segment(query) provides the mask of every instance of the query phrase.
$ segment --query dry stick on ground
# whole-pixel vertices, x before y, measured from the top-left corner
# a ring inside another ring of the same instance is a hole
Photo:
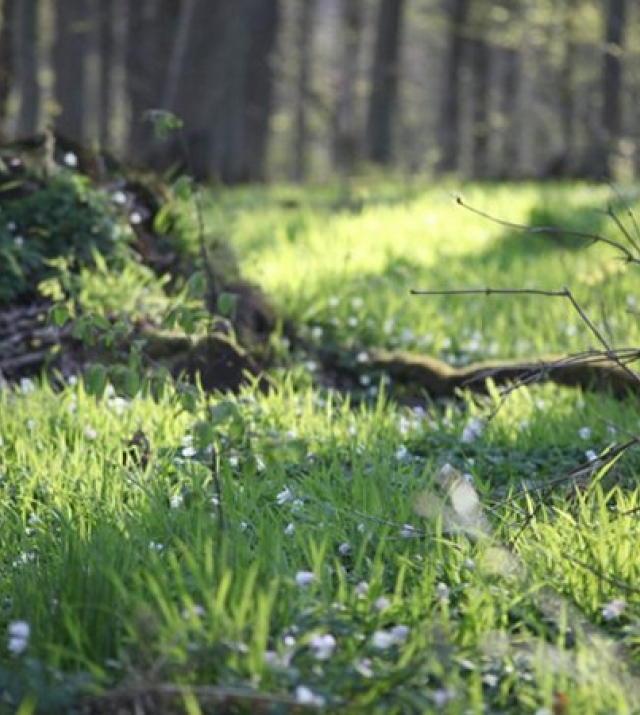
[[[476,288],[435,291],[411,290],[413,295],[474,295],[483,294],[488,296],[492,294],[509,295],[539,295],[549,297],[562,297],[568,300],[582,321],[605,351],[590,351],[588,359],[602,358],[615,364],[625,373],[632,383],[640,385],[640,375],[630,368],[627,362],[637,359],[638,351],[614,350],[609,341],[593,322],[566,285],[562,290]],[[560,233],[588,239],[593,242],[601,242],[613,247],[622,254],[626,262],[640,264],[640,260],[623,244],[598,234],[586,232],[560,229],[555,227],[535,227],[517,224],[501,220],[466,204],[458,195],[455,200],[461,206],[474,213],[502,226],[528,233]],[[579,478],[586,470],[605,469],[615,461],[628,449],[638,443],[639,438],[633,438],[626,443],[615,448],[598,460],[598,464],[583,465],[565,474],[556,482]],[[607,214],[614,222],[621,233],[635,251],[640,254],[639,247],[631,234],[610,207]],[[529,513],[522,526],[511,541],[512,546],[531,523],[541,505],[541,500]],[[500,403],[490,417],[493,417],[510,392],[533,380],[520,378],[507,392],[502,394]],[[545,371],[565,365],[572,361],[576,360],[576,356],[570,356],[566,360],[557,361],[555,365],[544,365]],[[488,370],[484,375],[479,377],[490,378],[492,370]],[[631,213],[635,230],[639,233],[635,219]],[[545,489],[552,488],[552,484],[546,484]]]
[[[640,247],[614,211],[610,205],[606,213],[614,222],[622,235],[636,252],[638,256],[621,243],[600,234],[550,226],[532,226],[505,221],[471,206],[464,201],[461,196],[457,195],[453,197],[458,205],[473,213],[501,226],[526,233],[535,234],[559,234],[588,239],[593,243],[603,243],[612,247],[621,253],[626,263],[640,264]],[[607,357],[620,366],[632,379],[640,383],[640,376],[618,360],[617,354],[603,335],[598,329],[575,299],[569,288],[565,286],[562,291],[539,291],[535,289],[515,290],[510,291],[515,294],[523,292],[536,295],[559,296],[564,296],[570,301],[573,307],[595,337],[605,349]],[[633,214],[629,211],[636,233],[640,235],[640,230]],[[491,290],[485,294],[500,292],[506,294],[507,290]],[[473,290],[474,294],[483,291]]]
[[[575,298],[569,288],[565,286],[562,290],[547,290],[528,288],[475,288],[432,290],[423,290],[411,289],[410,294],[425,296],[448,295],[466,296],[475,295],[532,295],[550,297],[559,297],[567,299],[594,336],[603,347],[604,351],[591,350],[580,355],[550,361],[543,359],[538,360],[538,378],[554,370],[559,370],[568,366],[593,365],[611,363],[626,375],[629,385],[633,385],[640,389],[640,376],[625,364],[640,356],[640,350],[630,354],[629,349],[615,351]],[[494,369],[489,368],[471,376],[467,383],[496,376],[505,370],[504,366]],[[528,383],[533,380],[518,378],[509,391]],[[536,371],[532,366],[532,376]],[[512,367],[517,367],[517,362]]]

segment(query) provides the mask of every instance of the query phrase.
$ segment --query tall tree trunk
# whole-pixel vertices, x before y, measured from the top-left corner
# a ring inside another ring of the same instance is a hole
[[[514,168],[516,164],[518,138],[517,106],[517,95],[518,81],[521,65],[519,49],[503,48],[500,53],[503,63],[503,71],[501,91],[501,106],[502,134],[499,176],[506,179],[514,178]]]
[[[535,173],[537,168],[535,138],[535,129],[533,120],[535,104],[535,81],[532,68],[535,64],[535,51],[531,16],[534,8],[534,0],[521,0],[521,6],[517,17],[523,28],[520,40],[520,70],[518,78],[518,86],[516,95],[517,113],[519,132],[516,148],[515,175],[519,178],[531,178]]]
[[[85,139],[86,125],[87,63],[88,36],[90,19],[86,0],[59,0],[55,4],[55,39],[52,58],[53,62],[55,99],[58,105],[59,113],[56,122],[57,129],[63,134],[71,138],[81,140]]]
[[[236,183],[249,180],[246,169],[246,148],[242,145],[246,137],[246,117],[248,105],[247,86],[248,72],[247,72],[250,37],[250,0],[235,0],[233,7],[226,8],[227,15],[224,48],[224,53],[221,58],[224,62],[225,75],[222,90],[223,101],[214,108],[217,120],[212,133],[212,150],[210,154],[210,165],[223,183]]]
[[[397,101],[399,76],[399,56],[401,40],[402,18],[405,5],[404,0],[380,0],[378,14],[372,73],[372,78],[367,121],[367,157],[370,161],[384,165],[390,165],[392,158],[392,133]]]
[[[358,157],[358,140],[356,87],[358,70],[358,61],[363,25],[363,9],[362,0],[342,0],[341,21],[342,47],[335,126],[334,146],[336,166],[341,174],[346,175],[352,172]]]
[[[303,182],[307,172],[308,132],[308,123],[307,119],[309,103],[312,68],[313,44],[313,23],[314,9],[316,0],[299,0],[296,39],[296,51],[298,66],[296,81],[296,92],[294,118],[293,149],[293,180],[297,182]]]
[[[451,172],[459,169],[459,145],[461,134],[460,80],[463,69],[465,41],[464,31],[469,13],[470,5],[470,0],[445,0],[445,11],[447,22],[447,39],[445,81],[441,91],[442,100],[439,115],[439,132],[440,155],[437,169],[442,172]]]
[[[248,178],[255,181],[265,180],[267,173],[266,163],[268,142],[273,108],[275,79],[273,55],[280,19],[280,0],[261,0],[251,14],[251,39],[248,52],[246,92],[248,96],[247,107],[245,149]]]
[[[5,138],[7,129],[6,125],[9,94],[12,88],[14,81],[13,50],[12,46],[14,31],[14,22],[17,0],[2,0],[0,8],[1,13],[0,38],[0,139]]]
[[[164,149],[155,139],[152,126],[144,120],[148,110],[161,108],[163,90],[166,85],[166,68],[167,54],[174,38],[174,27],[180,7],[176,0],[136,0],[127,3],[128,19],[126,32],[125,79],[130,115],[127,149],[128,158],[135,163],[154,166],[160,168],[163,164],[162,157]],[[194,102],[202,99],[202,87],[196,87],[192,98]]]
[[[165,83],[165,97],[173,100],[169,108],[184,121],[184,132],[192,173],[199,179],[215,177],[228,184],[262,178],[264,174],[264,162],[271,110],[273,81],[271,61],[278,21],[279,0],[236,0],[232,3],[222,0],[196,0],[189,17],[185,17],[186,4],[179,23],[189,41],[183,42],[177,35],[174,39],[173,70],[180,79]],[[184,162],[186,158],[178,140],[165,145],[164,162]]]
[[[601,119],[603,135],[602,158],[602,165],[601,170],[604,178],[612,178],[613,174],[612,162],[616,151],[622,128],[622,53],[625,41],[626,0],[606,0],[605,49],[602,73],[602,108]]]
[[[565,41],[562,63],[562,70],[559,83],[560,95],[560,114],[562,141],[562,149],[560,157],[556,160],[553,174],[559,177],[571,177],[576,170],[576,143],[575,139],[576,107],[576,75],[578,58],[576,36],[576,20],[578,13],[578,0],[564,0],[562,12],[562,35]]]
[[[111,120],[114,113],[114,96],[115,90],[114,79],[116,60],[116,11],[120,9],[112,2],[101,4],[98,9],[97,28],[97,39],[99,66],[98,87],[97,126],[97,135],[99,143],[102,148],[110,148],[112,139]]]
[[[179,82],[185,70],[185,61],[187,54],[189,40],[197,7],[197,0],[183,0],[177,17],[175,33],[168,65],[165,84],[163,90],[160,105],[163,109],[172,110],[175,104]]]
[[[490,47],[488,41],[483,35],[485,28],[481,26],[476,26],[475,31],[476,35],[469,43],[473,88],[472,151],[473,178],[487,178],[488,174],[490,119],[490,79],[489,75],[490,63]]]
[[[38,10],[39,4],[38,0],[20,0],[16,8],[14,49],[15,53],[15,72],[20,101],[16,130],[19,135],[32,135],[38,130],[40,118],[41,92],[39,77],[38,47],[39,43]]]

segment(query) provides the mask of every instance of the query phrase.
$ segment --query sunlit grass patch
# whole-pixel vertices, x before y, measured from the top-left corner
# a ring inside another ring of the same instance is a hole
[[[268,396],[248,389],[237,397],[186,395],[168,386],[161,398],[123,396],[110,387],[97,399],[81,381],[57,390],[33,381],[0,391],[1,627],[5,639],[0,664],[2,699],[13,712],[33,694],[37,713],[70,713],[82,697],[89,712],[102,713],[115,704],[126,709],[147,698],[165,712],[299,712],[303,708],[342,712],[416,713],[633,712],[640,692],[637,669],[640,604],[636,524],[638,455],[630,448],[606,474],[598,468],[600,455],[636,434],[640,418],[636,403],[547,385],[516,391],[500,406],[498,396],[407,406],[389,399],[384,381],[372,376],[366,400],[356,400],[296,377],[284,379]],[[409,288],[569,286],[599,320],[601,300],[611,306],[605,318],[613,343],[637,341],[636,316],[624,312],[633,293],[633,266],[625,274],[602,271],[611,249],[554,244],[552,238],[518,236],[457,207],[444,189],[390,191],[377,200],[374,190],[354,187],[347,207],[337,205],[335,192],[309,194],[286,188],[222,193],[211,220],[216,232],[224,224],[248,275],[265,286],[283,310],[318,344],[353,350],[358,361],[374,346],[421,350],[457,364],[477,359],[582,350],[595,340],[566,301],[531,297],[411,297]],[[607,200],[606,189],[525,186],[464,189],[468,203],[516,223],[558,216],[583,227]],[[586,464],[579,481],[566,474]]]

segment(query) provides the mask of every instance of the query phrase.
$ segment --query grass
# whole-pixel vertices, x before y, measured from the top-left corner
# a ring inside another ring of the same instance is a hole
[[[386,398],[384,383],[362,385],[368,399],[356,401],[313,386],[312,371],[301,368],[281,377],[277,394],[187,399],[171,387],[155,400],[143,392],[129,400],[110,391],[97,401],[80,381],[56,392],[45,384],[0,391],[1,627],[8,637],[0,655],[0,711],[25,713],[122,712],[216,712],[509,713],[634,713],[640,700],[640,556],[637,551],[638,457],[629,451],[608,473],[596,472],[582,491],[555,479],[638,430],[638,405],[549,386],[515,392],[490,421],[492,400],[409,408]],[[332,190],[251,189],[215,194],[206,224],[236,245],[245,273],[265,286],[285,315],[304,325],[310,340],[364,350],[373,345],[424,350],[458,363],[480,358],[583,350],[596,342],[567,300],[526,297],[493,298],[410,297],[408,288],[509,287],[571,288],[582,306],[607,329],[614,345],[638,345],[637,316],[625,310],[636,298],[634,267],[621,266],[608,246],[575,246],[571,239],[519,235],[456,207],[441,188],[353,186],[347,207]],[[463,192],[469,204],[510,221],[554,223],[616,235],[598,212],[610,197],[602,187],[470,187]],[[135,434],[146,436],[150,450],[130,448]]]

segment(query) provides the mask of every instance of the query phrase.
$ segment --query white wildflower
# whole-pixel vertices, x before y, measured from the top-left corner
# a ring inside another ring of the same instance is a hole
[[[14,621],[9,624],[8,633],[9,637],[8,642],[8,650],[14,655],[21,655],[27,648],[30,636],[30,625],[25,621]]]
[[[390,632],[396,643],[402,643],[407,640],[410,630],[408,626],[404,625],[398,625],[391,628]]]
[[[604,619],[608,621],[618,618],[624,611],[626,609],[627,605],[626,601],[619,599],[615,599],[610,602],[604,606],[601,612]]]
[[[395,454],[395,458],[397,461],[401,461],[406,459],[409,454],[409,452],[408,448],[404,445],[400,445],[396,451]]]
[[[369,588],[369,584],[368,583],[364,581],[360,581],[357,585],[355,591],[356,589],[356,593],[359,598],[363,598],[367,593]]]
[[[206,610],[202,605],[198,604],[193,604],[193,605],[183,610],[181,616],[186,620],[203,618],[206,614]]]
[[[403,625],[399,625],[387,630],[376,631],[373,635],[372,642],[373,647],[380,650],[386,649],[395,645],[399,645],[405,642],[409,634],[409,628]]]
[[[375,610],[379,611],[383,611],[389,608],[391,604],[391,602],[389,598],[382,596],[375,600],[374,606]]]
[[[315,576],[313,572],[307,571],[298,571],[295,577],[296,584],[300,587],[306,586],[312,584],[315,580]]]
[[[303,705],[323,706],[325,702],[324,698],[313,693],[311,689],[303,685],[296,686],[295,696],[297,702]]]
[[[401,531],[401,537],[406,539],[411,538],[415,538],[417,535],[417,530],[412,525],[408,524],[403,524]]]
[[[463,430],[461,440],[464,443],[472,443],[482,435],[483,427],[482,422],[478,418],[474,417],[468,421]]]
[[[276,503],[280,506],[293,499],[293,494],[289,487],[285,487],[276,497]]]
[[[440,707],[444,706],[455,697],[455,693],[452,689],[446,688],[440,688],[442,689],[435,690],[432,694],[433,699],[436,706]]]
[[[295,531],[295,524],[293,523],[289,523],[285,529],[284,534],[289,537],[293,535]]]
[[[591,436],[591,429],[588,427],[583,427],[579,429],[578,433],[581,439],[586,440],[588,440]]]
[[[333,635],[329,634],[318,634],[313,636],[309,643],[311,649],[315,658],[319,660],[328,660],[331,656],[337,645],[336,641]]]

